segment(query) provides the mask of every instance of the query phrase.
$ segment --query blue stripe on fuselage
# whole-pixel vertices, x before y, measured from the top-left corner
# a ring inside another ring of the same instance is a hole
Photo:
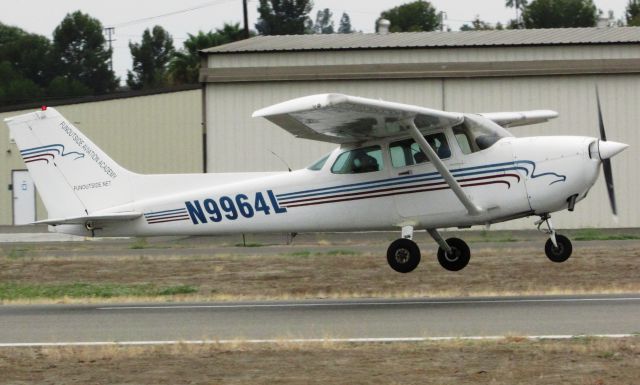
[[[438,172],[427,173],[409,176],[398,177],[375,181],[363,182],[352,184],[314,189],[288,193],[278,195],[278,199],[291,199],[318,196],[327,195],[337,193],[364,190],[371,188],[386,187],[407,184],[411,183],[438,180],[444,180]],[[454,177],[460,177],[515,170],[522,170],[529,176],[529,170],[525,167],[515,165],[513,161],[500,163],[463,168],[451,171]],[[535,163],[528,161],[518,161],[527,164],[531,164],[535,169]],[[509,166],[511,167],[495,168],[500,166]],[[467,172],[473,170],[480,170],[482,171]]]

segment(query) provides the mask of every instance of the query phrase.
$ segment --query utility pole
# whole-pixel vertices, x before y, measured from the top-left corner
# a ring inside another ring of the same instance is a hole
[[[447,18],[447,16],[446,12],[440,11],[439,14],[440,30],[441,32],[445,31],[445,27],[444,22]]]
[[[244,30],[245,38],[247,39],[250,37],[248,21],[248,15],[247,4],[247,0],[243,0],[243,10],[244,26]]]
[[[111,37],[115,34],[115,27],[108,27],[104,28],[104,30],[107,35],[107,40],[110,53],[109,69],[113,72],[113,57],[112,42],[116,40]]]

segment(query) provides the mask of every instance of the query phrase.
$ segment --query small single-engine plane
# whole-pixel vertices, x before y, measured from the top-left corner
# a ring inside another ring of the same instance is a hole
[[[555,232],[549,214],[562,210],[574,210],[576,203],[584,199],[598,177],[602,164],[614,215],[615,207],[610,159],[629,145],[606,140],[598,97],[600,138],[578,136],[514,137],[506,128],[544,122],[559,115],[548,110],[470,114],[442,111],[411,105],[337,94],[321,94],[294,99],[256,111],[253,117],[264,117],[297,137],[340,144],[337,148],[306,168],[290,172],[275,172],[145,175],[136,174],[121,167],[52,107],[7,119],[8,126],[48,211],[49,219],[38,222],[56,226],[54,231],[85,236],[211,235],[232,233],[352,231],[396,230],[402,235],[388,246],[387,261],[394,270],[404,273],[414,270],[420,262],[420,249],[413,240],[414,230],[426,230],[439,246],[438,261],[448,271],[462,270],[470,261],[470,249],[463,240],[456,238],[443,239],[437,229],[491,224],[529,216],[540,216],[537,226],[550,236],[545,247],[546,257],[555,262],[567,261],[572,251],[571,240]]]

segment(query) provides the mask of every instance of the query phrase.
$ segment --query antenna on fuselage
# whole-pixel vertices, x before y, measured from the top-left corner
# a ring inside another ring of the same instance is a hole
[[[284,164],[287,168],[290,173],[292,170],[288,163],[282,158],[273,151],[269,149],[267,150],[271,153]]]

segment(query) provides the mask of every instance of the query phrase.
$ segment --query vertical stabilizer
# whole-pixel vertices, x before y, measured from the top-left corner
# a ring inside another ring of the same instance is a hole
[[[135,175],[120,166],[53,108],[13,117],[5,120],[18,147],[21,155],[34,181],[48,212],[49,218],[63,218],[84,216],[96,211],[130,202],[132,198],[131,178]]]

